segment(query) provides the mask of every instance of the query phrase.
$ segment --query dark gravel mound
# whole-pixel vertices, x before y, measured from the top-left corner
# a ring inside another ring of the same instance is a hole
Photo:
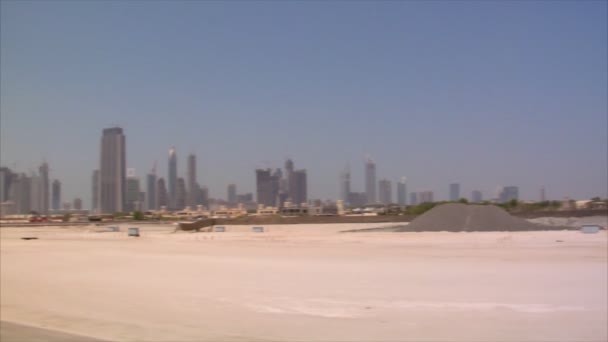
[[[404,232],[409,231],[513,231],[556,230],[569,229],[566,227],[541,225],[532,223],[524,219],[518,218],[511,215],[501,208],[491,205],[470,205],[458,203],[449,203],[447,204],[439,205],[413,220],[409,225],[398,228],[398,231]]]

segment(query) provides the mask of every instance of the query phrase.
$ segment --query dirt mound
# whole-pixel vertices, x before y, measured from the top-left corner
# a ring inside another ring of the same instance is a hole
[[[398,229],[398,231],[520,231],[543,230],[555,230],[568,229],[567,227],[539,225],[520,218],[512,216],[501,208],[491,205],[469,205],[458,203],[448,203],[436,207],[415,219],[408,225]]]

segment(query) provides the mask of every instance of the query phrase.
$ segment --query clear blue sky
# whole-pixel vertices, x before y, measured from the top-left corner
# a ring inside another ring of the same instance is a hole
[[[79,195],[90,204],[90,174],[98,165],[101,129],[118,123],[127,133],[127,162],[142,177],[158,159],[160,176],[166,176],[168,149],[174,144],[178,150],[179,174],[185,177],[186,155],[191,152],[198,154],[199,182],[210,187],[211,197],[226,198],[226,184],[235,181],[239,193],[255,191],[254,168],[261,166],[281,167],[286,157],[293,157],[297,168],[307,168],[310,198],[337,198],[339,171],[350,161],[354,190],[363,191],[363,157],[369,153],[376,162],[378,178],[408,176],[409,190],[430,189],[441,199],[447,197],[449,182],[460,182],[464,196],[479,188],[487,198],[493,196],[497,185],[518,185],[523,199],[538,199],[539,187],[544,184],[549,199],[607,197],[608,132],[607,1],[544,1],[314,2],[95,1],[1,1],[1,164],[24,171],[36,168],[45,157],[50,162],[52,177],[62,180],[65,201]]]

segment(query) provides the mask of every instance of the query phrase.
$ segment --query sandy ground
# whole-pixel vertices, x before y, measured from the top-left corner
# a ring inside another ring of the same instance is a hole
[[[107,340],[170,341],[249,341],[253,340],[290,341],[602,341],[608,340],[608,241],[606,230],[596,234],[582,234],[575,231],[463,233],[337,233],[346,229],[381,227],[388,224],[265,226],[265,233],[252,233],[249,227],[226,226],[226,233],[174,233],[171,226],[142,226],[142,237],[127,238],[125,225],[122,232],[102,232],[103,228],[92,226],[61,228],[0,228],[0,318],[4,321]],[[3,340],[27,340],[28,330],[11,329]],[[26,236],[37,236],[38,240],[21,240]]]

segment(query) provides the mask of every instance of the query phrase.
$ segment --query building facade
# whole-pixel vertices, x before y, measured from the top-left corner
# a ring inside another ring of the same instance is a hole
[[[167,206],[171,209],[173,209],[176,207],[177,181],[177,159],[176,150],[174,146],[169,150],[168,169],[168,192],[169,198]]]
[[[146,177],[146,210],[155,210],[158,208],[157,203],[157,179],[155,173],[149,173]]]
[[[227,187],[227,202],[232,205],[235,205],[237,202],[237,193],[236,184],[229,184]]]
[[[378,182],[379,202],[382,204],[388,204],[392,203],[392,193],[391,184],[390,180],[386,179],[382,179]]]
[[[449,185],[449,200],[452,201],[458,201],[460,198],[460,184],[456,183],[453,183]]]
[[[290,190],[293,203],[297,206],[301,206],[306,203],[308,199],[307,186],[307,174],[306,170],[302,169],[303,170],[298,170],[294,171],[292,175],[293,181],[293,189]]]
[[[197,203],[196,199],[198,190],[196,173],[197,173],[196,161],[196,157],[193,153],[188,156],[187,169],[187,205],[192,208],[196,207]]]
[[[129,176],[131,177],[127,177],[126,188],[126,203],[124,211],[129,212],[136,211],[139,201],[140,186],[140,182],[139,178],[134,176]]]
[[[348,169],[348,165],[340,175],[340,198],[345,206],[349,206],[350,204],[351,182],[351,176],[349,168]]]
[[[419,203],[429,203],[434,202],[434,195],[432,191],[422,191],[418,193],[418,197],[417,199]]]
[[[94,170],[92,174],[92,193],[91,212],[95,214],[99,212],[99,186],[100,182],[99,175],[99,170]]]
[[[39,179],[40,183],[39,184],[40,190],[39,197],[40,195],[39,202],[39,212],[46,215],[49,211],[50,193],[49,165],[45,162],[39,167]]]
[[[471,201],[474,203],[479,203],[483,201],[483,199],[482,192],[478,190],[473,190],[471,193]]]
[[[157,208],[159,209],[162,207],[168,207],[168,193],[166,185],[164,178],[160,177],[162,178],[158,178],[157,182],[156,193],[156,200]]]
[[[407,203],[407,190],[406,177],[401,177],[401,179],[397,184],[397,203],[401,206],[405,206]]]
[[[187,193],[185,180],[181,177],[180,176],[177,180],[176,189],[176,194],[175,205],[174,209],[178,210],[182,210],[186,207],[187,203]]]
[[[55,179],[52,183],[52,192],[51,190],[52,196],[52,210],[56,211],[60,210],[61,204],[61,183],[59,180]]]
[[[275,195],[273,192],[273,178],[271,173],[271,169],[256,169],[256,197],[257,203],[266,206],[275,206]]]
[[[518,200],[519,198],[519,190],[517,186],[504,186],[500,191],[498,196],[498,200],[501,204],[502,203],[508,202],[512,200]]]
[[[369,158],[365,161],[365,187],[366,199],[368,204],[373,204],[377,203],[377,199],[376,194],[377,194],[376,187],[376,166],[374,162]]]
[[[106,214],[121,212],[124,210],[126,191],[126,139],[122,128],[116,127],[104,129],[101,141],[101,154],[99,172],[99,201],[98,201],[100,212]]]

